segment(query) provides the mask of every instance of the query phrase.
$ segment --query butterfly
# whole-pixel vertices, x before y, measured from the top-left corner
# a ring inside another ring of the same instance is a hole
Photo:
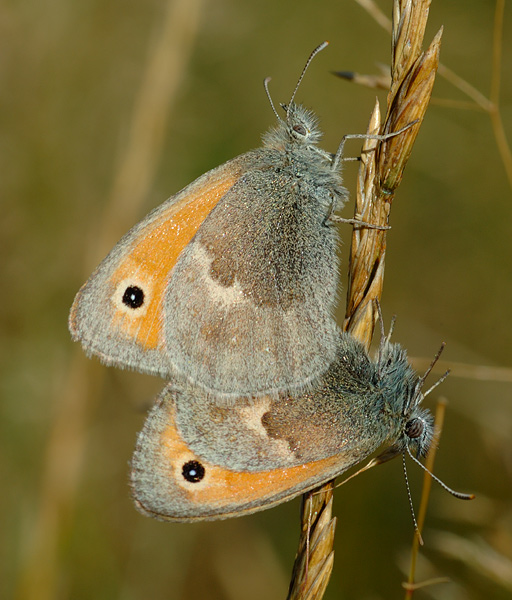
[[[332,155],[317,146],[321,136],[315,114],[294,102],[296,91],[312,58],[326,46],[326,42],[311,53],[283,117],[263,138],[263,146],[233,159],[203,175],[155,209],[121,239],[78,292],[70,312],[69,326],[73,339],[79,341],[87,353],[97,355],[105,363],[171,379],[180,378],[210,393],[217,402],[305,389],[327,370],[335,357],[339,331],[332,314],[336,302],[338,269],[338,235],[332,214],[343,205],[346,195],[340,172],[341,152]]]
[[[238,399],[233,407],[227,408],[211,402],[207,392],[186,382],[169,384],[158,397],[138,437],[131,469],[131,486],[136,505],[142,513],[162,520],[183,521],[220,519],[249,514],[279,504],[335,478],[384,445],[387,458],[406,453],[414,457],[425,455],[431,443],[433,432],[433,420],[430,412],[421,406],[423,398],[422,387],[428,372],[421,378],[408,363],[406,351],[398,344],[390,343],[389,337],[383,338],[376,359],[372,360],[362,345],[346,332],[337,336],[336,356],[329,368],[311,391]]]

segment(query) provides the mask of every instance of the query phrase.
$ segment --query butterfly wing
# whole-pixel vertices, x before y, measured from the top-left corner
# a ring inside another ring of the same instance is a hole
[[[168,387],[148,418],[143,430],[139,435],[137,446],[133,459],[131,477],[133,495],[138,508],[142,513],[162,520],[185,521],[219,519],[247,514],[273,506],[293,497],[342,471],[343,458],[335,455],[306,465],[295,464],[289,450],[278,444],[264,450],[264,458],[258,457],[250,443],[251,431],[245,430],[246,437],[235,440],[231,435],[226,445],[253,460],[253,470],[231,468],[212,462],[197,454],[190,446],[190,442],[184,438],[176,423],[176,406],[172,391]],[[261,441],[254,440],[261,447]]]
[[[336,325],[331,313],[336,295],[337,271],[337,232],[326,220],[329,208],[331,183],[324,187],[301,182],[294,171],[286,170],[270,150],[260,149],[237,158],[203,176],[153,212],[122,239],[78,293],[71,311],[70,328],[74,338],[80,340],[86,351],[99,355],[104,362],[170,378],[177,373],[218,395],[259,394],[303,387],[328,368],[335,354]]]
[[[164,520],[187,520],[216,519],[247,514],[279,504],[334,478],[369,455],[385,441],[389,433],[386,423],[379,419],[383,406],[383,400],[370,381],[374,369],[363,349],[347,336],[341,336],[342,343],[335,363],[310,393],[276,397],[264,396],[251,400],[242,398],[230,409],[211,401],[211,396],[198,388],[171,386],[166,387],[151,412],[139,436],[132,463],[131,481],[133,494],[138,508],[145,514]]]
[[[164,299],[173,269],[183,250],[222,197],[238,180],[246,167],[246,157],[241,156],[205,174],[152,212],[121,239],[76,295],[70,314],[69,325],[73,338],[80,341],[87,352],[98,355],[105,363],[168,377],[175,371],[164,337]]]
[[[269,169],[262,166],[247,171],[224,196],[183,252],[175,269],[165,299],[165,337],[179,371],[214,392],[237,395],[269,393],[303,386],[327,369],[334,357],[337,328],[332,315],[337,283],[337,231],[326,223],[327,201],[316,198],[312,189],[308,195],[296,184],[295,177],[280,169]]]

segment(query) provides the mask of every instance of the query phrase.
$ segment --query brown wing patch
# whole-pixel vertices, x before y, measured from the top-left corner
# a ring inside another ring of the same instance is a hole
[[[137,502],[142,510],[164,519],[179,520],[188,520],[253,512],[259,507],[269,507],[296,495],[318,480],[322,473],[331,472],[336,465],[342,462],[340,455],[293,467],[255,472],[236,472],[211,464],[196,456],[185,443],[175,425],[173,409],[168,415],[169,422],[159,437],[158,450],[159,460],[164,461],[159,469],[160,473],[168,473],[174,480],[175,492],[167,507],[166,514],[159,514],[138,498]],[[184,476],[186,466],[193,464],[195,475],[200,469],[201,475],[200,481],[192,481]]]

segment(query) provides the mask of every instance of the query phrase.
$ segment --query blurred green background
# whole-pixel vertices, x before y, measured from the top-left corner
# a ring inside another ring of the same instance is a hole
[[[0,597],[28,600],[65,599],[284,599],[298,536],[299,500],[243,519],[203,524],[163,524],[138,515],[129,497],[128,463],[147,408],[163,383],[155,378],[109,369],[85,358],[67,332],[67,314],[76,291],[120,235],[152,208],[206,170],[259,144],[261,135],[274,121],[261,81],[270,74],[274,102],[287,102],[309,51],[326,38],[332,44],[314,60],[297,97],[321,116],[325,148],[334,151],[344,133],[364,132],[376,93],[385,104],[385,93],[351,85],[330,75],[331,69],[377,73],[376,63],[389,63],[389,36],[354,2],[191,0],[187,2],[98,0],[4,2],[0,8],[0,120],[2,282],[0,443]],[[415,357],[431,357],[443,339],[448,344],[443,361],[512,368],[511,189],[494,139],[488,113],[432,102],[393,207],[383,302],[385,318],[398,314],[395,338]],[[512,411],[510,370],[486,373],[456,371],[429,400],[441,392],[450,401],[435,472],[451,486],[478,494],[473,503],[463,503],[434,487],[425,532],[417,579],[446,575],[452,581],[417,593],[417,598],[456,599],[510,598],[512,594]],[[400,462],[395,460],[357,478],[336,492],[334,509],[338,519],[334,573],[325,598],[399,598],[413,532]],[[444,24],[441,60],[486,95],[490,87],[494,2],[478,0],[433,1],[427,40]],[[501,99],[505,132],[512,138],[512,8],[505,11]],[[438,77],[433,97],[467,102],[465,95]],[[409,467],[413,498],[418,506],[422,472]],[[354,191],[356,164],[345,167],[346,187]],[[346,269],[349,248],[346,242],[341,252]],[[352,141],[347,152],[356,155],[359,147]],[[354,204],[349,202],[343,216],[350,216]],[[391,1],[380,5],[390,15]],[[338,315],[343,318],[344,293]]]

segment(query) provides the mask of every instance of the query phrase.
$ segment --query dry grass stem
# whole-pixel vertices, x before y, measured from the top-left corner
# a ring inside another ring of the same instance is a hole
[[[416,121],[408,130],[383,142],[368,140],[363,148],[356,200],[356,215],[379,225],[387,225],[394,193],[402,178],[404,170],[429,102],[438,63],[441,32],[438,33],[425,53],[420,52],[428,11],[429,2],[414,4],[414,11],[407,2],[405,13],[396,10],[399,4],[395,4],[395,17],[398,23],[393,29],[395,43],[415,48],[417,55],[405,50],[395,49],[393,53],[392,74],[392,83],[388,96],[387,114],[381,127],[379,116],[379,107],[377,103],[371,118],[367,133],[392,133]],[[386,230],[355,229],[352,238],[349,281],[344,329],[350,332],[369,348],[376,320],[375,301],[380,299],[382,292],[386,243]],[[414,26],[413,15],[418,19],[418,25]],[[405,30],[412,38],[403,37]]]
[[[103,253],[119,235],[132,225],[149,188],[162,146],[162,137],[177,88],[189,59],[198,28],[200,0],[170,0],[163,20],[158,24],[135,104],[127,146],[119,161],[120,167],[114,179],[113,189],[107,204],[101,232],[92,236],[86,263],[95,262],[98,251]],[[33,533],[20,570],[19,584],[16,597],[20,600],[48,600],[57,597],[61,539],[66,524],[73,514],[88,434],[88,419],[101,392],[104,368],[99,372],[95,364],[86,359],[80,349],[76,347],[70,363],[66,380],[60,392],[55,395],[53,408],[55,418],[48,438],[46,468],[42,474],[38,515],[34,516]]]
[[[332,505],[334,482],[329,482],[321,494],[311,492],[303,496],[301,512],[301,536],[288,596],[288,600],[294,600],[310,598],[321,598],[328,583],[333,565],[334,555],[332,549],[336,523],[336,519],[332,517]]]
[[[510,187],[512,187],[512,152],[504,128],[500,108],[501,68],[503,28],[505,0],[496,0],[493,37],[491,80],[491,86],[489,98],[445,65],[438,64],[438,73],[473,101],[469,105],[458,101],[442,100],[437,99],[436,103],[446,106],[453,106],[459,108],[477,108],[483,110],[489,114],[496,144],[503,163]],[[401,28],[393,27],[391,22],[382,12],[373,0],[355,0],[381,27],[395,35],[401,35]],[[374,78],[366,75],[359,75],[351,78],[356,82],[374,87]],[[407,24],[413,23],[413,19],[406,19]],[[418,12],[419,16],[424,9],[420,8]],[[411,4],[410,0],[402,4]]]
[[[394,132],[416,121],[417,122],[404,132],[383,142],[367,138],[362,150],[355,211],[355,218],[382,226],[388,225],[391,206],[395,190],[399,184],[430,99],[439,57],[441,32],[438,33],[425,53],[421,53],[430,0],[414,2],[395,0],[393,14],[393,47],[391,77],[391,86],[388,96],[386,116],[382,124],[378,102],[372,114],[368,129],[369,134]],[[383,284],[386,244],[386,230],[355,227],[352,238],[346,313],[343,327],[369,348],[377,318],[376,300],[380,300]],[[334,536],[328,538],[331,543],[313,547],[304,537],[316,538],[316,520],[308,528],[309,511],[303,512],[300,542],[292,578],[291,588],[299,593],[288,598],[301,599],[313,597],[307,594],[310,573],[300,565],[332,560]],[[316,506],[325,507],[316,509],[329,511],[332,503],[332,481],[316,491]],[[321,550],[322,556],[312,556],[314,550]],[[320,599],[323,594],[318,591],[315,598]]]
[[[492,75],[490,97],[490,107],[489,111],[494,134],[499,151],[506,171],[510,186],[512,187],[512,152],[505,133],[499,105],[500,100],[502,41],[504,16],[505,0],[497,0],[496,4],[494,24],[493,49]]]
[[[438,63],[442,29],[436,36],[427,51],[421,55],[409,66],[408,70],[399,69],[405,76],[401,84],[396,86],[388,96],[388,114],[384,124],[383,133],[390,133],[401,129],[411,123],[418,121],[409,130],[400,135],[395,136],[382,143],[377,151],[379,163],[378,169],[380,189],[376,193],[389,195],[394,193],[402,178],[404,169],[409,157],[430,99]]]
[[[383,278],[385,263],[386,231],[363,228],[355,228],[352,234],[346,312],[343,328],[369,348],[373,334],[373,324],[377,318],[374,299],[380,299],[382,292]],[[355,214],[363,220],[380,225],[388,225],[391,204],[383,202],[375,202],[375,182],[377,175],[376,152],[378,141],[369,137],[363,145],[357,186]],[[367,132],[371,134],[379,133],[381,126],[380,107],[377,101],[371,116]]]
[[[485,540],[478,536],[471,539],[467,536],[463,536],[446,532],[438,532],[433,534],[432,547],[452,561],[460,562],[466,569],[470,569],[472,573],[480,574],[493,584],[488,590],[498,590],[498,585],[501,589],[495,596],[491,591],[487,591],[487,597],[493,596],[503,598],[511,597],[512,591],[512,561],[505,550],[497,550],[495,546],[491,545]]]
[[[117,239],[129,229],[140,215],[140,210],[150,190],[156,169],[159,163],[168,123],[180,85],[184,77],[198,33],[202,0],[170,0],[149,47],[147,60],[134,103],[133,112],[129,126],[126,143],[120,155],[111,193],[106,207],[100,239],[96,236],[93,246],[95,253],[102,257],[110,248],[113,240]],[[98,262],[95,256],[92,265]]]
[[[446,577],[435,577],[437,578],[432,578],[424,581],[420,583],[410,584],[405,582],[401,583],[403,588],[412,592],[431,586],[450,582],[450,579]]]
[[[512,367],[499,367],[483,365],[478,365],[459,362],[447,361],[438,361],[431,372],[440,374],[450,370],[450,378],[457,377],[471,380],[484,381],[503,382],[512,383]],[[410,357],[410,360],[418,372],[425,371],[429,364],[429,360],[425,358]]]
[[[372,16],[373,19],[383,28],[389,32],[391,32],[392,26],[392,22],[389,18],[380,8],[373,0],[356,0],[357,3]]]
[[[338,71],[333,73],[341,78],[349,80],[359,85],[371,88],[389,90],[391,83],[391,79],[388,66],[383,66],[382,72],[378,74],[363,74],[352,71]]]

